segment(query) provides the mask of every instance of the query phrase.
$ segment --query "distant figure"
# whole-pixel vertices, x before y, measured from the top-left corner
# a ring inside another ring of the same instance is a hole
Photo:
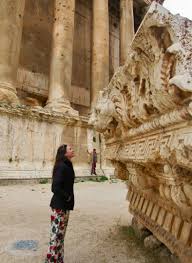
[[[96,176],[96,170],[97,156],[96,149],[93,149],[92,156],[92,161],[91,174],[95,174]]]

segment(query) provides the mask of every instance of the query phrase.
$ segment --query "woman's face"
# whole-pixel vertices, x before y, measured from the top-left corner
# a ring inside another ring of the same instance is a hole
[[[74,151],[70,145],[67,145],[65,156],[69,159],[73,158],[74,156]]]

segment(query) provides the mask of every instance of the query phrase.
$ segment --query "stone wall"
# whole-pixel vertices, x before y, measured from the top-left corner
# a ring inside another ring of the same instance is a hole
[[[0,179],[20,179],[50,177],[57,149],[59,145],[66,143],[72,145],[75,151],[74,164],[77,176],[86,176],[90,175],[90,164],[88,163],[87,146],[88,131],[87,118],[72,118],[62,115],[64,114],[51,113],[42,109],[32,109],[25,107],[18,107],[14,108],[9,106],[5,106],[0,106],[0,113],[1,117],[0,126],[0,143],[1,147],[0,156],[0,165],[1,169],[0,174]]]

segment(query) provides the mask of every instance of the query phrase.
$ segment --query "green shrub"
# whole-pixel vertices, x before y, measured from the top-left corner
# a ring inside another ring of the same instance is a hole
[[[40,179],[39,182],[41,184],[47,184],[48,183],[48,179],[46,178],[42,178],[44,179]]]
[[[102,182],[107,181],[109,179],[105,176],[99,176],[101,177],[97,178],[97,181]]]

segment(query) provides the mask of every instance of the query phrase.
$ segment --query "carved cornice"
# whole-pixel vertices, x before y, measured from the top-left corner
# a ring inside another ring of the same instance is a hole
[[[184,18],[172,15],[165,9],[156,3],[153,3],[150,8],[140,28],[136,34],[131,46],[128,58],[124,66],[120,67],[116,72],[108,85],[101,93],[90,120],[97,130],[102,132],[107,131],[106,138],[113,137],[133,136],[137,133],[143,133],[162,127],[169,126],[190,117],[192,96],[192,71],[191,54],[192,46],[191,39],[192,33],[191,26],[192,22]]]
[[[88,128],[91,127],[88,123],[88,118],[82,116],[80,117],[73,117],[69,116],[66,114],[50,111],[46,109],[39,107],[32,107],[21,105],[23,106],[12,106],[5,104],[1,103],[0,106],[0,113],[3,114],[10,115],[23,118],[32,119],[40,121],[44,121],[52,123],[57,123],[65,125],[74,126],[84,127]]]
[[[116,71],[109,84],[100,94],[96,105],[89,121],[99,132],[103,132],[106,142],[105,156],[112,161],[115,167],[115,173],[117,177],[128,182],[130,207],[131,211],[138,220],[149,229],[174,252],[180,256],[184,262],[190,262],[192,252],[192,134],[192,22],[179,16],[174,16],[157,3],[153,1],[133,40],[126,63]]]

